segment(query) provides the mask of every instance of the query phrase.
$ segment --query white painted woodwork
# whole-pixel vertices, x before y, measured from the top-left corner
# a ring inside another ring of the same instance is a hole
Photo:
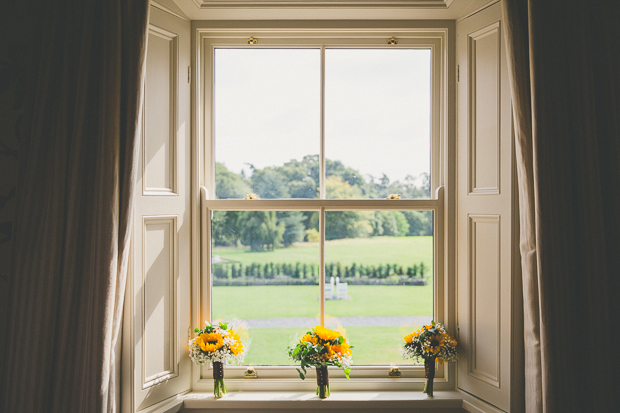
[[[511,399],[513,301],[512,297],[514,240],[512,127],[509,84],[501,18],[501,10],[499,2],[457,23],[457,61],[459,72],[457,91],[457,313],[459,331],[459,355],[457,387],[504,411],[510,411],[517,401]]]
[[[469,139],[471,158],[469,175],[470,193],[479,194],[499,194],[499,173],[500,169],[499,142],[500,101],[500,44],[499,21],[478,31],[468,35],[468,79],[470,87],[469,104]]]
[[[169,10],[180,9],[182,14],[195,21],[204,20],[263,20],[377,20],[419,20],[423,19],[442,20],[453,20],[465,17],[498,0],[150,0],[159,3],[174,1],[176,7],[168,7]]]
[[[435,281],[434,286],[434,317],[447,325],[451,333],[455,332],[454,285],[448,278],[445,252],[454,237],[448,243],[448,214],[443,211],[448,208],[447,198],[455,192],[444,190],[444,185],[454,166],[445,157],[447,152],[454,153],[453,140],[449,138],[454,126],[447,113],[450,104],[448,97],[455,86],[448,78],[448,61],[453,62],[450,40],[453,26],[444,22],[422,25],[415,22],[381,22],[380,28],[356,23],[353,29],[346,24],[323,27],[320,21],[307,28],[291,28],[282,22],[258,22],[263,28],[251,31],[246,26],[258,23],[242,21],[228,22],[225,27],[213,27],[214,22],[199,21],[192,23],[196,32],[197,54],[197,74],[200,85],[197,90],[196,109],[197,141],[203,143],[204,176],[200,202],[202,222],[201,278],[198,286],[201,320],[211,320],[211,269],[210,217],[213,210],[308,210],[323,211],[346,210],[389,210],[420,209],[433,211],[435,243],[434,252]],[[254,200],[226,199],[218,200],[208,194],[215,194],[215,174],[213,108],[213,57],[215,47],[247,47],[248,32],[261,39],[257,47],[387,47],[387,40],[394,35],[399,41],[393,48],[427,48],[432,50],[432,151],[432,177],[431,187],[432,199],[399,200],[285,199],[266,199]],[[330,379],[342,390],[365,391],[422,390],[424,370],[421,366],[399,366],[402,376],[398,379],[388,377],[389,368],[385,366],[356,366],[353,369],[353,380],[346,380],[341,370],[330,371]],[[259,380],[246,380],[243,375],[245,367],[231,365],[226,368],[227,388],[233,391],[274,391],[274,384],[278,389],[312,391],[312,382],[298,380],[298,372],[289,366],[258,366]],[[448,367],[444,365],[437,370],[435,390],[455,389],[455,364]],[[213,383],[210,368],[202,367],[199,375],[194,374],[193,391],[212,391]],[[318,303],[323,303],[324,285],[319,285],[318,292],[321,297]],[[324,308],[320,308],[319,317],[324,316]],[[324,254],[320,254],[320,263],[322,267]]]
[[[191,193],[190,126],[190,85],[188,81],[188,68],[190,64],[190,23],[158,8],[151,7],[146,64],[145,95],[138,173],[137,188],[143,188],[136,198],[132,244],[133,258],[132,271],[128,283],[124,329],[124,345],[133,349],[133,353],[123,359],[132,368],[124,368],[125,379],[133,383],[133,390],[123,394],[124,411],[141,411],[191,388],[191,362],[188,356],[188,334],[190,326],[191,240],[192,232],[190,200]]]
[[[148,64],[146,68],[144,116],[144,135],[149,138],[142,141],[144,157],[143,168],[143,187],[144,195],[174,194],[176,185],[175,175],[176,165],[175,146],[176,136],[176,103],[177,87],[176,83],[178,59],[178,38],[176,34],[155,26],[150,25],[148,36]]]
[[[176,216],[167,217],[144,217],[143,254],[143,289],[144,315],[143,366],[143,382],[146,388],[160,377],[177,375],[176,350],[174,335],[167,332],[175,331],[175,282],[178,264],[177,259]]]

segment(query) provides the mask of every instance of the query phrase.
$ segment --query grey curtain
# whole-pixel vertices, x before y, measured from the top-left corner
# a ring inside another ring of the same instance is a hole
[[[140,114],[149,0],[74,1],[46,2],[39,61],[35,95],[29,135],[22,144],[20,160],[21,166],[12,274],[7,373],[8,381],[2,402],[6,412],[114,412],[119,406],[120,329],[128,259],[134,179],[136,164],[138,119]]]
[[[618,347],[620,275],[620,29],[618,8],[614,1],[554,1],[502,0],[514,111],[520,209],[522,265],[523,269],[526,373],[526,406],[528,412],[603,412],[620,411]]]

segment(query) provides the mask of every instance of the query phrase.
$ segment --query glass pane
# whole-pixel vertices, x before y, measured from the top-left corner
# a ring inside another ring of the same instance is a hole
[[[320,50],[316,49],[215,49],[214,111],[216,178],[216,196],[221,199],[228,198],[242,198],[253,192],[264,198],[314,198],[318,196],[318,157],[320,141]]]
[[[354,365],[383,364],[413,364],[412,360],[402,361],[400,350],[404,342],[403,337],[431,321],[433,317],[433,221],[432,211],[327,211],[326,216],[326,243],[325,250],[326,272],[326,295],[326,326],[338,329],[354,345],[353,358]]]
[[[229,321],[237,319],[247,327],[247,333],[252,340],[244,364],[255,365],[284,365],[293,364],[286,354],[286,347],[295,344],[307,330],[318,323],[319,309],[319,287],[318,212],[306,211],[214,211],[212,221],[212,258],[213,290],[212,317],[214,321],[220,320]]]
[[[327,49],[325,53],[325,124],[326,182],[327,198],[384,198],[391,194],[399,193],[404,198],[429,198],[431,132],[430,128],[431,112],[431,54],[429,49]]]

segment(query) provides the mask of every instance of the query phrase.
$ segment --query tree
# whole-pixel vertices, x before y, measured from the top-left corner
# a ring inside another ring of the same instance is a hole
[[[241,175],[232,172],[227,169],[224,164],[216,162],[216,172],[215,176],[216,180],[216,195],[218,199],[240,198],[244,198],[248,193],[252,192],[250,187]]]
[[[409,224],[409,228],[408,235],[413,236],[429,235],[433,235],[432,211],[402,211],[407,220]]]
[[[268,250],[273,250],[275,246],[281,244],[283,234],[285,230],[285,225],[283,222],[277,223],[276,211],[246,211],[240,219],[239,225],[241,228],[241,242],[243,245],[250,246],[252,251],[258,252]]]
[[[375,211],[371,224],[373,229],[372,234],[374,236],[406,236],[409,232],[409,224],[405,215],[400,211]]]
[[[288,247],[295,242],[304,241],[305,229],[304,221],[307,219],[300,211],[278,211],[276,215],[279,223],[283,223],[285,228],[282,238],[282,243],[284,247]]]
[[[257,170],[255,170],[251,177],[253,191],[262,198],[266,199],[289,198],[290,196],[287,186],[286,176],[279,172],[277,168],[270,167]]]
[[[213,211],[212,226],[211,225],[213,242],[217,246],[236,246],[241,235],[239,229],[239,219],[243,212],[237,211]]]

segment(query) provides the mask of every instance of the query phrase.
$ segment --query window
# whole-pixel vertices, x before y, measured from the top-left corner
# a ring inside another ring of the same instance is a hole
[[[204,152],[204,183],[208,194],[202,202],[203,218],[203,261],[201,314],[204,319],[242,319],[253,339],[245,364],[257,366],[259,378],[299,378],[284,350],[316,323],[341,330],[355,347],[352,378],[386,378],[389,365],[398,365],[404,381],[423,376],[423,369],[400,358],[402,336],[432,319],[446,321],[443,307],[446,285],[443,268],[444,211],[443,182],[445,51],[445,31],[429,32],[414,31],[397,33],[397,44],[387,44],[391,35],[366,31],[262,33],[257,44],[247,45],[247,37],[233,32],[205,30],[201,32],[201,59],[204,85],[199,106],[203,109],[199,124]],[[243,367],[229,367],[227,374],[235,388],[244,388]],[[376,383],[353,382],[347,385],[377,388]],[[261,199],[242,199],[253,192]],[[385,199],[391,194],[400,194],[402,199]],[[208,368],[203,368],[202,377],[211,377]],[[337,380],[342,372],[332,371],[331,376]]]

